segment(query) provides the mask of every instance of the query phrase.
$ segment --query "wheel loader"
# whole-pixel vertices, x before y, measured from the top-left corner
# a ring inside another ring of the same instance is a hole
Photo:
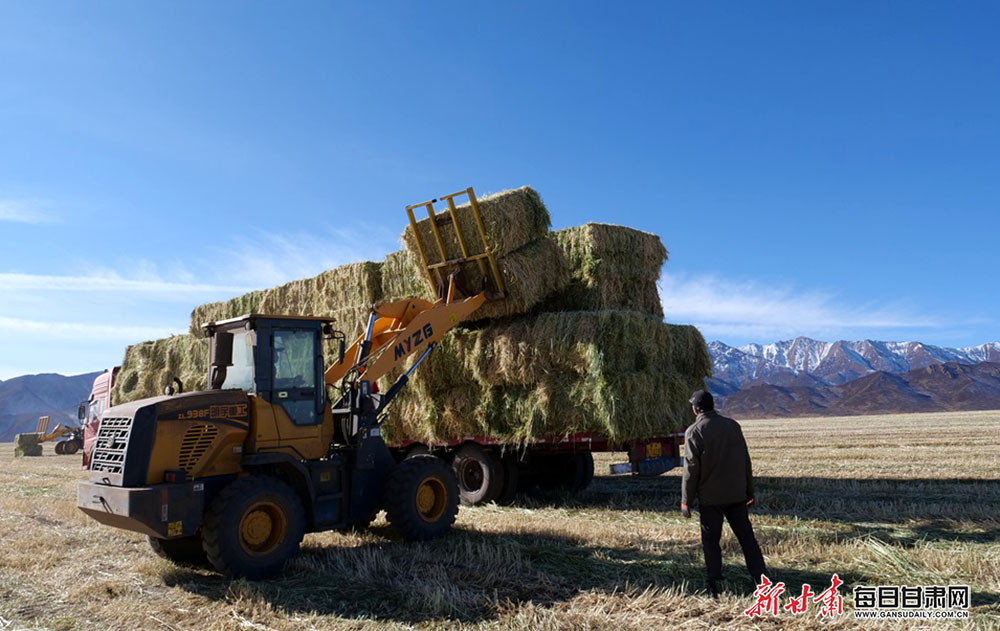
[[[49,432],[48,427],[51,420],[51,416],[41,416],[37,422],[36,431],[39,443],[55,441],[54,450],[57,455],[73,455],[83,447],[82,427],[72,427],[58,424]]]
[[[211,341],[207,391],[176,392],[114,406],[105,410],[90,461],[89,480],[78,485],[78,508],[103,524],[146,534],[153,551],[177,563],[207,564],[226,575],[258,579],[274,575],[298,550],[304,533],[366,526],[383,509],[391,526],[406,540],[424,540],[447,534],[457,516],[458,492],[455,476],[444,460],[431,456],[413,457],[397,463],[382,439],[380,422],[391,403],[444,334],[489,300],[503,299],[504,287],[483,224],[473,189],[441,197],[448,205],[448,214],[435,212],[434,200],[406,207],[415,234],[414,208],[427,208],[440,260],[429,262],[427,247],[417,241],[426,279],[437,287],[437,301],[416,298],[373,305],[363,333],[350,345],[328,318],[252,314],[202,325]],[[481,251],[472,254],[461,236],[454,198],[466,194],[481,238]],[[458,273],[472,263],[479,266],[484,282],[475,292],[459,286]],[[447,253],[437,225],[451,222],[459,236],[460,253]],[[375,381],[394,370],[402,371],[409,358],[414,360],[385,393],[375,393]],[[325,344],[335,345],[337,360],[327,367],[323,362]]]

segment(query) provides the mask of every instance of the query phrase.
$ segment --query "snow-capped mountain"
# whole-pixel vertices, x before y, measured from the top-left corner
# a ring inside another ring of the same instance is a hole
[[[751,385],[768,384],[787,386],[839,385],[876,371],[899,374],[941,363],[976,364],[982,362],[1000,362],[1000,341],[967,348],[950,348],[915,342],[888,342],[871,340],[826,342],[803,337],[765,345],[755,344],[733,347],[717,341],[709,342],[708,347],[713,359],[714,373],[709,386],[722,397]]]

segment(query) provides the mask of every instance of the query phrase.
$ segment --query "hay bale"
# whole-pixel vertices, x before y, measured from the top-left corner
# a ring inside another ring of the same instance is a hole
[[[615,311],[581,311],[575,312],[541,313],[531,316],[502,321],[476,329],[457,329],[444,339],[425,366],[421,366],[422,378],[437,389],[452,383],[462,383],[472,380],[491,385],[531,384],[551,373],[566,373],[582,375],[671,370],[671,340],[669,332],[657,318],[633,312]]]
[[[568,433],[589,432],[604,435],[613,440],[637,439],[679,431],[693,420],[687,400],[690,392],[683,378],[671,372],[644,371],[635,373],[607,374],[596,382],[573,373],[553,373],[533,384],[491,386],[479,384],[475,387],[466,386],[430,393],[419,383],[395,405],[383,431],[390,442],[408,439],[436,442],[464,436],[487,435],[514,444],[542,437],[560,436]]]
[[[436,292],[422,271],[416,255],[407,250],[399,250],[386,256],[382,263],[381,286],[381,300],[386,302],[413,298],[422,298],[428,300],[436,300]]]
[[[681,430],[693,420],[687,401],[692,391],[701,388],[711,366],[699,364],[707,351],[696,328],[663,324],[658,318],[634,312],[582,312],[543,313],[496,323],[476,329],[457,329],[444,338],[390,413],[386,434],[389,440],[413,439],[438,441],[466,435],[489,435],[514,443],[534,438],[576,432],[596,432],[614,439],[639,438]]]
[[[547,237],[550,220],[548,212],[537,193],[530,186],[486,196],[479,203],[485,230],[506,288],[507,297],[503,300],[489,302],[472,316],[477,320],[498,318],[526,312],[555,291],[564,288],[569,281],[561,252]],[[393,255],[392,270],[387,270],[383,282],[385,299],[396,299],[410,295],[432,297],[437,295],[436,278],[427,280],[427,289],[416,288],[416,281],[409,274],[416,273],[428,278],[423,271],[413,228],[409,225],[401,237],[411,257]],[[481,254],[484,250],[469,204],[456,208],[468,254]],[[442,261],[431,227],[430,218],[418,222],[416,229],[429,263]],[[485,275],[476,263],[463,266],[460,282],[470,294],[475,293],[483,286],[484,277],[492,277],[488,270]],[[450,222],[439,223],[439,230],[449,258],[459,257],[461,252],[454,223]],[[442,270],[442,283],[451,270]],[[407,278],[392,278],[396,273]]]
[[[246,314],[258,312],[260,302],[264,295],[264,290],[249,292],[226,301],[215,302],[196,306],[191,315],[189,330],[190,334],[197,336],[203,336],[202,324],[209,322],[218,321],[241,316]]]
[[[662,317],[663,313],[657,285],[662,265],[667,259],[667,252],[657,235],[618,225],[589,223],[584,225],[555,231],[550,236],[562,251],[571,277],[567,287],[544,302],[540,309],[551,311],[584,310],[631,310]]]
[[[33,432],[28,432],[26,433],[21,433],[16,435],[14,441],[16,445],[23,446],[29,446],[39,444],[39,440],[40,434]]]
[[[500,257],[546,236],[551,222],[549,214],[538,193],[528,186],[487,195],[478,200],[486,234],[494,254]],[[466,245],[470,254],[483,252],[482,243],[470,205],[466,203],[457,207],[456,211]],[[441,261],[429,219],[425,215],[421,220],[421,209],[415,209],[418,235],[430,262]],[[459,256],[461,252],[454,224],[439,222],[439,231],[449,257]],[[402,237],[406,248],[416,255],[417,249],[412,226],[408,225]],[[447,212],[439,212],[439,215],[449,216]]]
[[[505,286],[506,298],[487,302],[470,316],[469,322],[496,319],[528,312],[552,294],[566,287],[569,282],[569,275],[559,248],[550,240],[546,238],[534,242],[501,257],[497,261]],[[481,288],[482,276],[476,266],[467,266],[462,275],[467,288],[474,292]]]
[[[14,436],[15,448],[14,457],[37,457],[42,455],[42,445],[38,442],[39,434],[33,432],[31,433],[21,433]]]
[[[553,293],[565,288],[570,279],[560,249],[549,238],[542,238],[497,258],[497,263],[505,283],[506,298],[487,302],[469,317],[469,322],[501,318],[529,311]],[[415,254],[405,251],[391,253],[383,263],[382,286],[382,300],[387,301],[415,297],[434,300],[437,294],[421,271]],[[483,276],[476,264],[467,264],[460,275],[460,282],[471,294],[481,289]]]
[[[337,326],[350,336],[357,335],[361,329],[359,313],[367,314],[370,305],[381,300],[381,263],[367,261],[340,266],[310,278],[293,281],[274,288],[250,292],[226,301],[206,304],[195,308],[192,314],[190,332],[195,335],[201,335],[201,324],[253,313],[276,315],[306,315],[327,316],[333,318]]]
[[[701,379],[712,376],[713,369],[712,360],[701,332],[694,325],[681,325],[665,323],[664,326],[673,342],[670,361],[676,370],[682,374],[697,376]]]
[[[207,386],[209,343],[207,338],[184,335],[179,335],[158,340],[144,342],[127,347],[112,393],[112,401],[114,405],[143,398],[162,395],[175,376],[181,380],[185,391],[205,390]]]

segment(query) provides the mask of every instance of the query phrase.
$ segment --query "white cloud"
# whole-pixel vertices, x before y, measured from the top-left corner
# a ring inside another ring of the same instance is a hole
[[[292,280],[311,276],[344,264],[366,260],[380,260],[389,252],[400,247],[396,233],[382,225],[377,224],[363,228],[318,226],[315,231],[283,235],[260,231],[250,236],[236,239],[230,247],[220,253],[215,263],[220,278],[233,279],[242,284],[257,288],[273,286]]]
[[[170,327],[160,326],[146,326],[48,321],[6,317],[0,316],[0,331],[22,335],[32,335],[43,334],[47,339],[76,340],[83,338],[90,340],[97,339],[119,341],[129,341],[159,338],[182,332]]]
[[[663,274],[659,283],[660,295],[667,321],[695,323],[709,338],[723,337],[728,339],[770,341],[802,335],[828,339],[840,336],[867,337],[883,332],[896,332],[938,328],[940,323],[928,317],[913,314],[901,305],[867,304],[853,304],[826,292],[797,290],[793,287],[766,285],[758,281],[732,281],[709,275],[696,276]]]
[[[182,283],[153,279],[127,279],[114,275],[46,275],[11,273],[0,273],[0,290],[9,291],[23,290],[30,291],[42,290],[47,291],[86,291],[160,293],[167,294],[186,293],[241,292],[243,287],[210,284],[206,283]]]
[[[37,274],[0,271],[0,346],[5,364],[0,371],[7,376],[44,371],[81,372],[120,363],[125,345],[187,331],[190,309],[201,303],[227,299],[250,290],[269,287],[292,280],[311,276],[342,264],[360,260],[381,260],[387,252],[399,248],[395,230],[377,224],[370,227],[318,226],[314,231],[280,235],[262,231],[226,239],[224,244],[203,257],[158,261],[126,259],[105,261],[79,260],[66,266],[67,274]]]
[[[45,210],[46,203],[35,200],[28,200],[0,199],[0,222],[8,222],[34,224],[51,223],[56,219],[53,215]]]

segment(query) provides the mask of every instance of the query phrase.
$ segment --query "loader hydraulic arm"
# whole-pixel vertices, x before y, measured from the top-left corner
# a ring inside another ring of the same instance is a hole
[[[450,330],[481,306],[486,299],[485,292],[475,296],[459,300],[440,299],[434,302],[416,298],[378,304],[373,307],[368,326],[370,333],[363,334],[347,349],[342,360],[331,365],[325,373],[325,383],[338,384],[352,369],[357,368],[367,381],[375,381],[395,368],[403,366],[407,358],[437,342]]]
[[[329,385],[338,385],[345,379],[363,379],[372,382],[403,366],[409,356],[422,352],[421,359],[448,332],[488,300],[501,300],[505,298],[505,284],[489,241],[475,192],[471,188],[440,197],[448,206],[446,213],[438,214],[433,207],[436,199],[405,207],[410,221],[410,232],[419,257],[419,264],[426,279],[440,296],[435,302],[417,298],[377,304],[372,307],[365,331],[344,354],[342,358],[327,369],[324,381]],[[462,220],[454,199],[460,196],[468,197],[468,209],[479,237],[479,252],[471,250],[475,244],[463,236]],[[464,293],[456,287],[456,280],[463,269],[477,267],[484,286],[478,294]],[[424,244],[413,210],[424,207],[436,251]],[[445,226],[449,227],[459,248],[459,252],[449,252],[442,231]],[[405,385],[408,375],[402,376],[394,391]],[[436,260],[428,259],[435,254]]]

